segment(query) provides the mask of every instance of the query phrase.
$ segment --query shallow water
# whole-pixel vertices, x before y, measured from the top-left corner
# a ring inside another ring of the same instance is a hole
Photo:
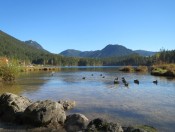
[[[106,118],[111,121],[115,121],[120,123],[123,125],[144,125],[142,124],[150,125],[156,127],[160,131],[166,131],[173,132],[175,129],[175,80],[162,77],[158,77],[152,76],[148,73],[141,74],[139,73],[124,73],[118,71],[117,67],[80,67],[82,68],[76,67],[72,68],[68,67],[69,68],[62,68],[61,72],[55,72],[52,77],[51,72],[35,72],[23,73],[16,82],[15,84],[0,84],[0,94],[4,92],[11,92],[16,94],[25,96],[33,100],[40,100],[51,99],[56,101],[61,99],[66,100],[74,100],[77,102],[77,106],[72,110],[67,113],[74,113],[76,112],[85,114],[89,119],[100,117]],[[129,87],[124,86],[121,80],[123,76],[129,83]],[[117,85],[113,85],[114,77],[118,77],[121,83]],[[133,82],[134,79],[139,79],[140,84],[138,85]],[[158,79],[158,84],[156,85],[151,82]],[[81,79],[86,76],[85,80]]]

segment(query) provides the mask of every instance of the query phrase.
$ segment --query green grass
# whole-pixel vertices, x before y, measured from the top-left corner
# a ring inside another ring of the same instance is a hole
[[[118,70],[125,72],[134,72],[134,68],[131,66],[125,66],[123,67]]]
[[[138,72],[147,72],[148,71],[148,67],[146,66],[139,66],[135,68],[135,71]]]
[[[120,71],[129,72],[147,72],[148,70],[147,66],[139,66],[134,68],[133,66],[125,66],[119,69]]]
[[[148,132],[157,132],[157,131],[154,127],[145,125],[140,125],[142,126],[136,126],[136,128],[139,128],[144,130]]]
[[[8,64],[4,63],[0,63],[0,78],[4,81],[14,81],[16,78],[20,70],[20,66],[19,66],[17,61],[15,60],[11,60]]]
[[[162,65],[158,64],[160,65],[154,65],[152,68],[151,73],[152,75],[163,76],[175,77],[175,64],[160,64]]]

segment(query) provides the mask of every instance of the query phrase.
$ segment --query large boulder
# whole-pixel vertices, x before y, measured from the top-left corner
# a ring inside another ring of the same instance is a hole
[[[76,132],[82,130],[84,130],[86,127],[88,123],[88,121],[87,117],[84,116],[84,115],[76,113],[77,114],[68,115],[65,122],[65,127],[66,131],[71,132]]]
[[[28,106],[32,104],[32,101],[31,101],[25,97],[16,95],[11,93],[5,93],[0,96],[0,119],[4,121],[14,122],[14,121],[16,122],[21,116],[24,111]]]
[[[123,130],[121,126],[122,125],[120,125],[117,123],[108,123],[105,119],[99,118],[92,120],[88,125],[86,131],[89,132],[89,131],[92,132],[123,132]]]
[[[64,121],[65,121],[66,117],[64,109],[62,105],[54,101],[48,100],[44,100],[46,101],[38,101],[34,103],[27,107],[25,111],[24,112],[24,121],[29,124],[36,126],[49,126],[56,127],[62,125],[63,125]]]
[[[64,110],[68,110],[74,108],[76,104],[75,101],[69,101],[65,100],[67,101],[60,100],[60,101],[57,102],[61,104],[62,104],[64,109]]]

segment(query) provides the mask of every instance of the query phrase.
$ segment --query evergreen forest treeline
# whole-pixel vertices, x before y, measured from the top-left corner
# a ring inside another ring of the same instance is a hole
[[[21,63],[25,63],[26,65],[31,64],[51,65],[60,66],[106,66],[127,65],[152,65],[158,63],[174,63],[175,61],[175,50],[168,51],[166,50],[162,50],[158,53],[152,56],[148,57],[144,57],[137,54],[128,55],[124,56],[117,57],[99,58],[87,58],[69,57],[65,57],[58,54],[54,54],[47,51],[38,49],[32,46],[25,44],[24,42],[17,39],[1,31],[0,32],[0,57],[2,56],[4,57],[16,59],[20,60]]]

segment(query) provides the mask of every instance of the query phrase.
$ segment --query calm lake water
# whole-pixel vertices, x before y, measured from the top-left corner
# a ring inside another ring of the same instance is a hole
[[[158,77],[152,76],[148,73],[143,74],[139,73],[127,73],[119,72],[117,67],[72,67],[74,68],[67,67],[69,68],[64,68],[59,72],[55,72],[52,77],[51,72],[36,72],[22,73],[18,79],[15,84],[0,84],[0,94],[4,92],[9,92],[25,96],[33,100],[33,101],[50,99],[56,101],[61,99],[64,100],[76,100],[77,105],[74,109],[67,112],[68,114],[73,113],[81,113],[85,115],[90,119],[101,117],[105,118],[111,121],[115,121],[120,123],[123,125],[144,125],[142,124],[150,125],[156,127],[160,131],[164,131],[175,132],[175,80],[162,77]],[[122,83],[115,85],[113,83],[115,77],[119,77],[120,81],[123,76],[129,83],[129,87],[125,87]],[[138,85],[133,82],[134,79],[139,79],[140,84]],[[156,85],[151,82],[158,79],[158,84]],[[81,79],[86,76],[85,80]],[[100,76],[101,73],[104,77]]]

